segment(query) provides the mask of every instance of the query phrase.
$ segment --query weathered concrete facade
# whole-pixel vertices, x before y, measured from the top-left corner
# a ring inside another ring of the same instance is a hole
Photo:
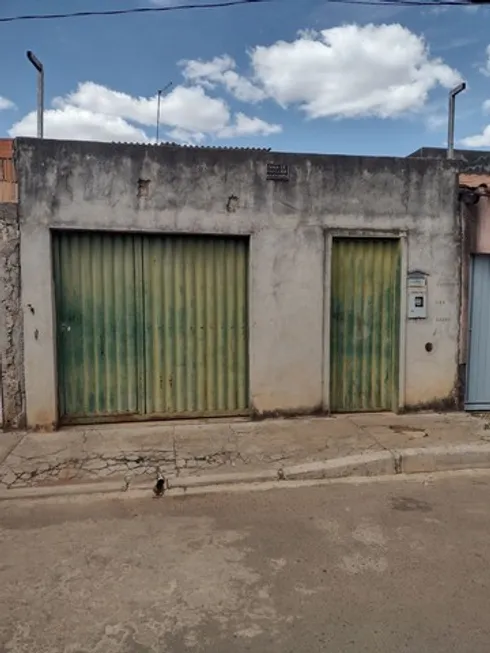
[[[3,424],[5,428],[17,428],[23,426],[24,421],[23,352],[23,325],[20,286],[20,236],[16,204],[0,203],[0,338],[2,389]]]
[[[453,402],[457,386],[460,295],[460,233],[457,206],[457,174],[447,162],[406,159],[281,154],[262,151],[197,149],[176,147],[23,140],[15,142],[20,204],[22,300],[24,319],[26,408],[29,427],[49,427],[57,423],[55,333],[50,230],[58,228],[119,231],[250,235],[250,404],[255,413],[305,413],[329,409],[329,254],[333,235],[366,235],[400,237],[403,246],[401,351],[400,356],[400,408]],[[406,274],[417,269],[428,275],[428,318],[421,320],[406,320]],[[267,181],[267,163],[287,164],[290,172],[290,181]]]
[[[471,268],[475,258],[490,255],[490,157],[488,151],[466,150],[454,150],[454,163],[459,169],[459,201],[461,236],[461,247],[460,286],[461,290],[459,350],[459,402],[461,406],[467,400],[469,378],[468,371],[470,352],[471,328],[470,330],[471,314],[470,298],[472,290]],[[447,150],[443,148],[427,148],[423,147],[408,156],[429,159],[447,160]]]

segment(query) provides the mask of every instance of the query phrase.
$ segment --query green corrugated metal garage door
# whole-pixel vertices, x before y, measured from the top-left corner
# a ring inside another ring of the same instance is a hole
[[[59,411],[61,421],[73,423],[138,419],[247,414],[248,408],[248,239],[115,234],[90,232],[53,232],[53,243],[57,324]]]
[[[334,412],[396,410],[398,406],[400,306],[400,276],[401,258],[399,241],[394,239],[346,239],[333,240],[331,272],[331,332],[330,409]]]

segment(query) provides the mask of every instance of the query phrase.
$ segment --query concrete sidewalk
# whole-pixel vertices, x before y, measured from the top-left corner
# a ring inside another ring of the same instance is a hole
[[[106,488],[125,490],[138,486],[151,488],[159,471],[165,476],[168,488],[188,488],[194,486],[278,480],[328,478],[343,476],[406,473],[470,467],[490,467],[490,425],[486,418],[479,418],[463,413],[404,415],[382,414],[359,414],[320,418],[277,420],[250,422],[244,420],[131,424],[72,428],[53,433],[5,433],[0,435],[0,498],[37,492],[41,494],[80,491],[96,491]]]

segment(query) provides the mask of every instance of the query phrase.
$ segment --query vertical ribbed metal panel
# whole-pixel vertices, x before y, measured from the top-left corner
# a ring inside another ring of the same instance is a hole
[[[137,293],[135,274],[135,246],[133,237],[128,236],[81,232],[54,232],[53,237],[53,250],[57,327],[59,406],[60,419],[67,421],[78,421],[109,416],[122,416],[136,414],[140,409],[138,398],[138,376],[142,374],[138,367],[138,312],[136,303]]]
[[[346,239],[333,240],[331,268],[331,371],[330,378],[331,396],[330,409],[335,412],[394,410],[398,407],[400,303],[400,265],[401,257],[399,241],[394,239]]]
[[[486,411],[490,410],[490,255],[475,255],[472,260],[471,277],[469,351],[465,408],[469,410]]]
[[[197,237],[170,237],[144,236],[143,241],[144,313],[145,333],[145,412],[149,415],[176,416],[245,414],[249,409],[248,375],[248,239]]]

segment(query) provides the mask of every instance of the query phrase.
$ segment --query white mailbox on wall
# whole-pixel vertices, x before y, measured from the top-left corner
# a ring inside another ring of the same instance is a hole
[[[424,273],[419,271],[415,271],[408,274],[408,286],[407,290],[408,300],[408,319],[423,319],[427,318],[427,305],[428,301],[427,284],[427,275]]]

